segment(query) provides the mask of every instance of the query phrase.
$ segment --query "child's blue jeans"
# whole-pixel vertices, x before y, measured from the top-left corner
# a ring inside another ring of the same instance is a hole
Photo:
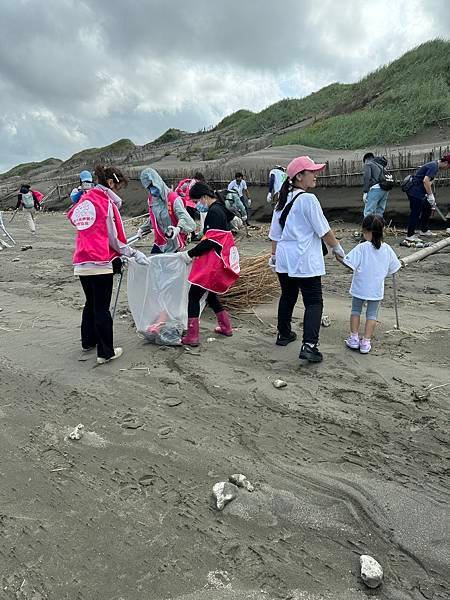
[[[360,316],[361,314],[364,303],[367,302],[366,316],[366,320],[377,320],[378,310],[379,310],[380,300],[366,300],[355,297],[352,297],[351,315]]]

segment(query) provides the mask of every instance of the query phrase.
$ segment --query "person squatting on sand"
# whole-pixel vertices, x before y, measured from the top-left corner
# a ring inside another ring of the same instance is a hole
[[[357,245],[343,258],[337,255],[337,260],[353,270],[353,276],[350,291],[352,302],[350,322],[350,335],[345,341],[348,348],[358,350],[363,354],[369,353],[371,349],[371,340],[376,324],[380,303],[384,296],[384,281],[386,277],[395,273],[400,269],[401,265],[391,246],[383,242],[383,233],[384,221],[380,216],[372,214],[365,217],[362,224],[362,233],[365,241]],[[360,317],[364,303],[367,303],[365,328],[363,338],[359,338]]]
[[[148,259],[143,253],[127,245],[127,241],[117,204],[120,199],[117,193],[123,187],[127,185],[127,179],[118,168],[111,166],[97,166],[95,170],[99,185],[86,191],[78,202],[69,210],[67,217],[77,230],[73,260],[75,276],[79,276],[86,298],[81,325],[82,352],[88,352],[97,348],[97,364],[103,364],[122,355],[122,348],[118,347],[114,348],[113,339],[113,323],[109,308],[112,294],[114,272],[120,272],[122,267],[121,256],[134,259],[140,264],[148,264]]]
[[[204,225],[204,238],[192,249],[182,254],[187,263],[193,261],[192,269],[188,278],[191,284],[188,299],[188,327],[187,334],[181,339],[184,345],[195,346],[199,345],[199,331],[200,301],[206,293],[206,302],[213,310],[217,317],[218,325],[215,329],[216,333],[227,336],[232,336],[232,327],[230,318],[221,303],[217,294],[225,293],[237,279],[239,275],[239,257],[230,228],[230,223],[234,216],[226,207],[223,198],[204,183],[198,182],[190,189],[190,197],[199,201],[208,208]]]
[[[185,248],[187,234],[192,233],[196,227],[195,222],[187,211],[183,199],[179,197],[177,193],[170,190],[154,168],[146,168],[141,173],[140,177],[142,185],[148,191],[148,207],[150,219],[154,234],[154,245],[151,254],[176,252]],[[150,228],[148,223],[140,228],[141,233]]]
[[[324,168],[326,164],[315,164],[313,160],[305,155],[291,161],[286,169],[288,177],[281,188],[278,201],[273,214],[269,235],[272,242],[272,255],[269,260],[269,266],[277,273],[281,289],[281,295],[278,308],[278,333],[276,345],[285,346],[297,339],[297,334],[291,330],[292,315],[300,290],[305,308],[303,326],[303,339],[299,357],[310,362],[320,362],[324,359],[318,349],[320,329],[323,307],[321,276],[325,274],[324,254],[328,251],[323,241],[332,248],[333,254],[343,257],[345,253],[324,215],[318,199],[315,195],[306,191],[316,187],[316,173]]]
[[[22,208],[26,215],[27,224],[32,234],[34,235],[36,231],[35,221],[34,218],[36,211],[40,211],[40,203],[38,197],[29,184],[22,184],[19,191],[16,209]]]

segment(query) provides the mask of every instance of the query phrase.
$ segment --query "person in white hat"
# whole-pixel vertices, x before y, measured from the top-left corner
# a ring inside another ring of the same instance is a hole
[[[268,238],[272,239],[272,255],[269,260],[269,267],[276,272],[280,282],[281,294],[278,309],[278,333],[276,345],[285,346],[296,340],[297,336],[291,329],[292,314],[300,291],[305,308],[303,326],[303,339],[299,357],[310,362],[321,362],[324,358],[318,349],[320,328],[323,309],[321,278],[325,273],[324,254],[328,253],[327,246],[331,247],[333,254],[343,257],[345,253],[324,215],[317,197],[307,191],[316,188],[316,174],[324,168],[326,164],[316,164],[310,157],[302,156],[291,161],[287,168],[287,178],[280,190],[278,202],[274,211]]]

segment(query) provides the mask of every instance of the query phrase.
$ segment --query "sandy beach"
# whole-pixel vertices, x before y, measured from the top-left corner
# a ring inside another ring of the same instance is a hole
[[[0,446],[1,460],[0,513],[0,598],[6,600],[280,600],[355,600],[375,596],[388,600],[443,600],[449,597],[448,454],[450,313],[449,248],[399,273],[400,330],[395,329],[392,284],[388,281],[371,355],[364,356],[343,347],[348,327],[350,274],[328,256],[324,281],[325,311],[332,323],[321,331],[322,365],[300,363],[297,343],[285,348],[275,347],[276,301],[233,314],[234,337],[213,340],[214,316],[206,310],[201,327],[202,345],[194,349],[158,347],[146,343],[137,335],[127,305],[125,281],[115,322],[115,343],[125,348],[122,359],[97,367],[94,354],[80,360],[79,326],[84,295],[71,267],[74,231],[62,213],[38,215],[36,236],[30,236],[20,213],[8,229],[18,245],[0,253]],[[244,490],[220,513],[211,506],[211,487],[234,473],[244,473],[256,487],[253,494]],[[372,554],[384,567],[385,581],[377,592],[368,591],[359,577],[359,554]],[[270,250],[263,233],[240,241],[240,253],[251,256]],[[356,225],[337,221],[336,230],[346,250],[354,246]],[[413,251],[398,245],[404,234],[393,229],[386,239],[401,257]],[[68,440],[68,433],[81,422],[85,433],[80,441]],[[289,384],[283,389],[274,389],[273,380],[280,378]],[[148,253],[151,240],[142,240],[137,247]],[[294,327],[301,334],[300,305]],[[136,230],[128,224],[129,236]]]

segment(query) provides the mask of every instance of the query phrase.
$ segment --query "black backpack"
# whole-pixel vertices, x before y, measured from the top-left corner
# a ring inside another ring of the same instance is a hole
[[[381,157],[376,157],[372,160],[381,168],[378,184],[379,183],[381,189],[385,191],[390,191],[394,186],[394,178],[392,174],[386,170],[387,163],[387,159],[383,156],[379,156]]]
[[[414,176],[411,174],[406,176],[403,180],[401,184],[401,187],[402,191],[407,192],[414,186]]]

